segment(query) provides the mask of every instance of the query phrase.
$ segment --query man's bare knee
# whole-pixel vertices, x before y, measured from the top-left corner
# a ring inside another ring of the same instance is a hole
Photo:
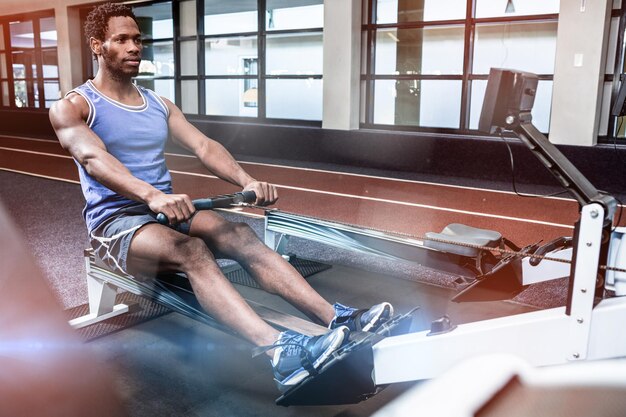
[[[176,255],[179,267],[182,271],[186,271],[194,269],[207,262],[215,262],[213,255],[208,248],[202,239],[194,237],[186,237],[181,239],[175,243],[173,250]]]

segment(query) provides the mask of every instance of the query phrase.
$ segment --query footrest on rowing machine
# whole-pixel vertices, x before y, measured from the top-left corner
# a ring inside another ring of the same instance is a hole
[[[276,404],[284,406],[297,405],[330,405],[353,404],[363,401],[373,396],[387,386],[375,386],[372,376],[374,367],[372,346],[387,336],[407,333],[410,328],[413,314],[418,308],[414,308],[408,313],[396,316],[383,326],[375,333],[357,332],[350,335],[350,341],[333,355],[331,359],[319,369],[317,374],[309,376],[300,383],[286,391],[276,400]]]

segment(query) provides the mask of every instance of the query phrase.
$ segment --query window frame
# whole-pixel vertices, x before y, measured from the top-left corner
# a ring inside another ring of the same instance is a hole
[[[0,50],[0,54],[4,54],[5,58],[7,71],[6,78],[0,78],[0,97],[4,96],[5,83],[6,83],[9,102],[8,106],[4,105],[2,100],[0,100],[0,109],[8,109],[22,111],[36,111],[47,112],[46,102],[54,101],[52,100],[46,100],[45,91],[45,83],[52,81],[60,85],[60,78],[57,70],[57,77],[44,77],[43,68],[43,52],[55,51],[57,54],[57,68],[59,67],[58,62],[58,45],[53,47],[43,47],[41,40],[40,20],[46,18],[56,18],[55,14],[53,9],[49,9],[30,13],[25,13],[13,15],[1,16],[0,21],[2,28],[4,40],[4,49]],[[25,48],[14,48],[11,41],[10,23],[15,21],[24,22],[28,21],[32,22],[33,32],[33,45],[32,52],[34,56],[34,64],[37,70],[36,75],[22,79],[15,79],[13,72],[13,66],[14,62],[13,55],[14,51],[18,51]],[[28,102],[26,106],[20,107],[16,105],[15,85],[16,81],[25,81],[27,86]],[[38,91],[38,97],[34,96],[35,86]],[[31,98],[34,104],[31,106]],[[59,99],[56,96],[53,100]],[[55,21],[55,31],[56,29],[56,19]],[[37,103],[38,107],[33,105]]]
[[[474,135],[483,135],[475,129],[470,129],[471,91],[472,82],[478,80],[488,80],[488,74],[474,74],[472,70],[474,61],[474,44],[477,25],[487,24],[500,24],[504,25],[519,22],[558,22],[558,14],[522,15],[475,18],[475,0],[466,0],[466,15],[464,19],[437,20],[376,24],[376,16],[377,0],[362,0],[362,19],[361,34],[363,43],[362,50],[361,82],[362,102],[360,128],[367,129],[398,131],[416,131],[428,133],[436,133]],[[443,74],[439,75],[425,74],[400,74],[396,75],[375,73],[376,33],[378,29],[420,29],[446,26],[464,26],[462,74]],[[434,80],[461,80],[461,106],[459,114],[459,127],[455,128],[381,124],[374,123],[374,84],[379,80],[413,81]],[[537,74],[539,79],[553,81],[554,74]]]

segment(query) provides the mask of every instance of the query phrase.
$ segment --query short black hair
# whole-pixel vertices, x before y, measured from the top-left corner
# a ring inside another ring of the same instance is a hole
[[[106,3],[95,7],[88,15],[84,25],[84,31],[87,43],[89,44],[92,37],[96,39],[104,41],[108,26],[108,22],[111,17],[130,17],[138,24],[137,19],[130,7],[124,4],[114,3]]]

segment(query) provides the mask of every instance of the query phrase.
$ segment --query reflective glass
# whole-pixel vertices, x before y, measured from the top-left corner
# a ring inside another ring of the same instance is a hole
[[[32,21],[25,21],[21,22],[11,22],[10,25],[11,47],[15,49],[16,48],[34,48],[34,40],[33,25]]]
[[[246,59],[257,58],[257,36],[250,36],[248,37],[218,38],[208,39],[205,42],[205,71],[206,75],[246,75],[245,68]]]
[[[2,24],[0,24],[0,50],[4,50],[5,49],[4,34],[4,29]]]
[[[154,91],[160,96],[168,99],[173,102],[175,101],[175,85],[173,79],[158,79],[142,78],[138,78],[134,80],[136,84],[144,87]]]
[[[556,50],[557,22],[529,22],[527,23],[490,24],[477,25],[474,47],[474,74],[488,74],[491,67],[502,68],[511,68],[541,74],[553,74]]]
[[[2,89],[1,87],[2,93],[1,91],[2,97],[2,106],[9,106],[9,89],[8,82],[4,81],[1,84]]]
[[[257,117],[257,107],[249,107],[245,105],[244,98],[244,94],[246,91],[246,84],[244,79],[214,79],[210,80],[206,80],[206,115],[232,116]]]
[[[15,106],[19,108],[27,107],[28,103],[27,88],[26,81],[14,81]]]
[[[267,0],[266,9],[266,27],[268,31],[277,30],[319,28],[323,27],[324,19],[324,15],[323,0],[306,0],[297,2],[282,0]]]
[[[32,86],[34,95],[34,103],[30,103],[31,107],[39,108],[40,106],[39,97],[40,99],[40,94],[39,87],[38,83],[30,81],[28,81],[29,86]]]
[[[196,14],[196,0],[185,0],[179,2],[180,18],[180,36],[193,36],[197,35]]]
[[[425,21],[433,21],[465,19],[467,0],[378,0],[376,11],[376,24],[399,23]]]
[[[321,33],[294,33],[290,34],[268,35],[266,43],[266,72],[270,75],[279,75],[283,74],[300,75],[323,74],[323,37]]]
[[[464,26],[446,26],[444,27],[432,27],[417,29],[404,29],[390,28],[377,30],[376,37],[375,74],[428,74],[432,75],[449,74],[462,74],[463,69],[464,39]]]
[[[271,79],[266,81],[266,116],[270,118],[312,120],[322,120],[322,104],[323,100],[322,95],[322,80],[318,79]]]
[[[13,67],[13,78],[20,79],[37,77],[37,71],[36,64],[33,51],[15,51],[12,53]]]
[[[41,45],[43,48],[50,47],[57,47],[57,34],[55,22],[55,17],[48,17],[40,19],[40,33]]]
[[[186,114],[198,114],[198,82],[195,80],[182,80],[181,83],[181,110]]]
[[[139,71],[140,75],[151,76],[174,76],[175,71],[173,49],[173,42],[169,41],[164,42],[157,42],[144,44],[141,63]]]
[[[531,15],[552,14],[559,13],[559,0],[476,0],[476,18],[515,16]]]
[[[374,105],[374,123],[378,124],[452,128],[459,128],[460,120],[461,96],[461,80],[376,80],[375,84]]]
[[[58,74],[57,51],[55,48],[54,50],[50,50],[42,51],[43,75],[44,78],[58,78]]]
[[[6,54],[2,53],[0,53],[0,78],[7,78],[7,71]]]
[[[541,132],[546,133],[549,131],[549,127],[551,107],[553,80],[540,80],[538,84],[535,100],[531,114],[533,123]],[[474,80],[471,84],[470,124],[470,129],[477,129],[487,84],[487,80]]]
[[[234,1],[212,0],[205,0],[205,14],[204,18],[205,34],[210,35],[257,31],[258,26],[257,9],[257,0],[244,0]]]
[[[60,87],[58,81],[44,81],[44,87],[45,107],[48,108],[56,101],[60,98]]]
[[[137,18],[144,39],[154,39],[173,38],[173,30],[172,7],[171,2],[165,2],[163,3],[156,3],[151,5],[134,7],[133,10]]]
[[[181,75],[197,75],[198,52],[197,47],[197,41],[193,40],[194,41],[180,41],[180,53],[181,59],[180,63],[181,67]]]

